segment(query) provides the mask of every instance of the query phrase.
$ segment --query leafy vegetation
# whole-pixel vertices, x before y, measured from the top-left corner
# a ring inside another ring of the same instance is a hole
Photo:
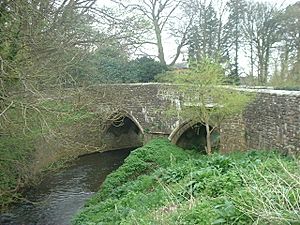
[[[191,151],[184,151],[163,139],[157,139],[132,152],[123,165],[116,171],[109,175],[103,184],[99,192],[88,201],[83,209],[72,222],[77,225],[85,224],[200,224],[296,224],[300,222],[299,203],[300,198],[299,165],[295,159],[282,156],[275,152],[253,151],[242,153],[233,153],[226,155],[214,154],[210,156],[204,155]]]
[[[94,116],[85,109],[79,109],[75,110],[73,106],[65,102],[61,103],[56,100],[47,100],[39,102],[36,106],[45,109],[42,111],[27,109],[27,112],[21,112],[16,108],[9,111],[6,116],[15,122],[6,128],[7,133],[3,133],[0,137],[0,174],[1,178],[0,183],[0,209],[3,208],[22,196],[18,191],[30,181],[33,181],[36,177],[34,173],[39,171],[34,171],[34,166],[37,162],[32,163],[35,160],[34,155],[38,140],[49,134],[59,127],[73,124]],[[46,164],[40,169],[45,169],[50,165]],[[47,109],[55,110],[55,113],[47,111]],[[57,132],[56,136],[60,136]]]
[[[210,58],[219,63],[214,74],[221,72],[232,78],[232,82],[238,82],[240,75],[245,72],[253,81],[263,85],[268,83],[270,75],[274,74],[270,83],[279,86],[288,86],[295,90],[299,89],[300,42],[299,35],[299,14],[300,6],[299,2],[280,11],[277,7],[251,1],[233,0],[228,1],[212,0],[210,4],[199,0],[191,0],[127,1],[115,0],[108,6],[97,6],[96,0],[1,0],[0,5],[0,157],[0,208],[17,198],[16,191],[26,183],[32,172],[28,165],[33,161],[34,141],[46,134],[52,132],[62,124],[71,124],[94,116],[82,109],[76,109],[64,102],[64,88],[101,83],[152,82],[155,76],[173,66],[187,47],[189,60],[203,63],[203,59]],[[156,168],[173,168],[172,163],[165,167],[143,161],[141,156],[140,163],[133,168],[144,168],[145,176],[140,182],[150,185],[159,184],[155,176],[146,175]],[[61,93],[61,102],[48,102],[38,103],[28,101],[28,95],[35,99],[40,99],[42,91]],[[212,124],[210,111],[205,106],[206,102],[202,102],[201,114],[194,114],[194,121],[204,121],[209,130],[208,124]],[[168,33],[176,46],[176,50],[169,64],[166,52],[166,45],[171,43],[163,36]],[[216,92],[216,99],[231,110],[235,109],[230,98],[222,92]],[[250,71],[241,71],[241,52],[249,52]],[[210,69],[196,68],[197,73],[206,75],[206,81],[215,79]],[[176,72],[193,83],[197,77],[184,75],[195,75],[193,69],[186,73]],[[152,46],[157,49],[157,56],[136,58],[139,55],[151,55]],[[155,192],[149,192],[158,199],[165,199]],[[165,197],[165,189],[160,186],[160,194]],[[170,177],[183,172],[176,170]],[[189,162],[185,153],[179,154]],[[202,199],[209,206],[210,200]],[[203,95],[211,91],[203,89]],[[177,182],[183,182],[185,174]],[[220,117],[217,111],[213,117]],[[138,172],[132,176],[141,177]],[[200,214],[202,205],[198,202]],[[225,115],[231,114],[228,110]]]
[[[209,57],[221,63],[232,83],[252,85],[268,85],[271,77],[279,76],[282,81],[287,84],[296,81],[299,86],[299,66],[300,58],[299,25],[300,5],[298,1],[294,3],[288,1],[282,4],[266,2],[246,0],[212,0],[208,2],[201,0],[164,0],[154,1],[148,0],[139,2],[119,0],[113,0],[114,4],[106,4],[112,9],[121,8],[124,14],[113,15],[123,26],[130,27],[134,34],[139,33],[138,49],[144,52],[144,48],[150,45],[157,50],[156,56],[162,65],[173,66],[183,53],[191,61],[200,61],[204,58]],[[174,51],[166,55],[166,48],[170,43],[169,36],[165,37],[165,32],[172,36]],[[128,26],[128,17],[132,22]],[[110,20],[113,25],[115,20]]]
[[[166,70],[166,68],[152,58],[146,57],[137,58],[133,60],[129,60],[128,54],[117,46],[108,46],[105,48],[103,47],[99,49],[92,54],[88,56],[86,60],[82,61],[73,71],[74,77],[78,83],[92,84],[99,83],[124,83],[149,82],[154,81],[154,77],[159,74]]]
[[[189,70],[186,70],[181,73],[167,73],[165,77],[160,76],[161,79],[177,84],[177,89],[184,97],[183,103],[181,105],[181,110],[176,109],[176,105],[171,111],[175,111],[175,115],[179,114],[186,121],[190,121],[191,125],[194,125],[200,123],[205,126],[206,134],[206,145],[205,149],[208,154],[211,154],[212,150],[212,145],[211,134],[220,126],[223,121],[229,118],[240,114],[251,100],[252,98],[250,94],[246,94],[224,86],[227,80],[221,65],[212,59],[206,58],[199,62],[192,64]]]

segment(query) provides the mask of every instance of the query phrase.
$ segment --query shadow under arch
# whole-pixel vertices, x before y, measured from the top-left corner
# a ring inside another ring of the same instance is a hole
[[[205,125],[199,122],[195,122],[190,120],[182,123],[177,126],[172,132],[169,137],[169,139],[171,142],[184,149],[196,149],[201,152],[205,153],[205,148],[207,143],[206,136],[207,134]],[[211,135],[211,139],[212,147],[215,148],[219,147],[219,133],[217,130],[213,131]]]
[[[135,148],[139,147],[143,145],[143,137],[144,133],[142,127],[136,118],[131,114],[124,110],[119,110],[112,113],[107,119],[102,135],[102,139],[101,141],[104,145],[106,150],[112,150],[130,148]]]

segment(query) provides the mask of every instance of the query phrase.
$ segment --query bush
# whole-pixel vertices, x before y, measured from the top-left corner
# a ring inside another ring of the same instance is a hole
[[[277,152],[254,151],[243,153],[233,153],[226,155],[214,154],[210,156],[202,155],[192,151],[185,151],[173,145],[166,140],[159,139],[152,141],[146,145],[132,152],[123,165],[108,177],[97,194],[87,203],[82,211],[76,217],[72,223],[77,224],[161,224],[228,224],[296,224],[300,221],[299,212],[299,167],[297,160],[281,156]],[[278,215],[282,216],[280,220]]]

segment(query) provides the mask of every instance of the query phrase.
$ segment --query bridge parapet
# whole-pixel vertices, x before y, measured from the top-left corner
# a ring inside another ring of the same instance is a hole
[[[277,149],[289,152],[300,152],[300,91],[283,91],[266,89],[253,89],[239,88],[238,90],[258,93],[255,100],[247,107],[243,115],[228,119],[220,128],[220,140],[221,150],[225,152],[233,150],[241,150],[254,148],[259,149]],[[168,116],[166,113],[171,106],[175,107],[178,111],[181,110],[182,98],[173,84],[149,83],[146,84],[121,84],[101,85],[93,86],[83,90],[85,98],[81,101],[93,100],[93,104],[90,104],[90,110],[106,116],[120,110],[126,111],[129,115],[137,121],[144,136],[144,140],[148,140],[154,137],[163,136],[168,137],[176,128],[184,123],[179,116]]]

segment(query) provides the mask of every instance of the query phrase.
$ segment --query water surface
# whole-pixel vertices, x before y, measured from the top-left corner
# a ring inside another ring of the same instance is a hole
[[[15,206],[7,213],[0,214],[0,225],[69,225],[73,217],[76,213],[84,204],[87,199],[97,191],[107,175],[120,166],[124,160],[130,153],[130,149],[123,149],[101,153],[96,153],[80,157],[74,161],[71,166],[65,168],[58,172],[46,175],[40,184],[32,188],[24,193],[25,197],[30,201],[35,203],[21,203]]]

